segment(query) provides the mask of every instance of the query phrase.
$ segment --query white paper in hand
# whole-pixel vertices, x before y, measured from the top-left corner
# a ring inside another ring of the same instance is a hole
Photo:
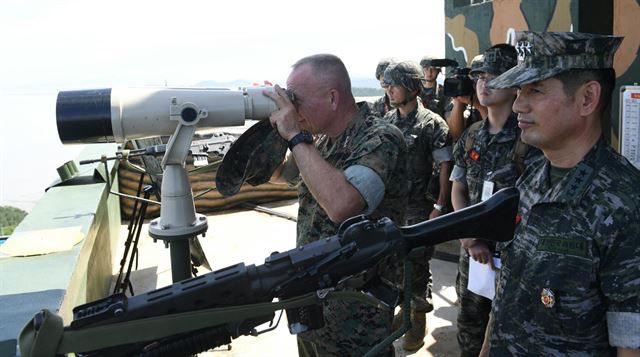
[[[469,257],[469,276],[467,288],[470,291],[487,298],[493,300],[495,293],[495,271],[492,270],[490,264],[481,264]],[[499,258],[494,258],[494,265],[498,268],[501,266]]]

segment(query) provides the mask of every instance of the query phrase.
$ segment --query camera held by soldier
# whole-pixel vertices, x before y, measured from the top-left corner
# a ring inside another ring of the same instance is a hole
[[[468,76],[471,69],[464,67],[460,67],[457,61],[451,59],[443,58],[441,59],[423,59],[420,63],[421,67],[426,67],[430,66],[439,68],[444,67],[449,67],[453,68],[449,77],[444,80],[444,95],[448,97],[468,96],[473,94],[475,85],[472,79]]]
[[[475,85],[473,80],[468,76],[472,68],[465,67],[457,67],[453,69],[451,77],[445,79],[444,84],[444,95],[448,97],[468,96],[473,94]]]

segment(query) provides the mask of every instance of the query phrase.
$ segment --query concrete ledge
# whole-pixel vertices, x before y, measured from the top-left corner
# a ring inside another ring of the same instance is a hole
[[[109,194],[105,183],[91,183],[82,185],[60,186],[49,189],[35,207],[17,228],[16,232],[80,226],[85,238],[68,251],[28,257],[20,257],[0,256],[0,271],[2,275],[0,287],[0,343],[4,354],[12,340],[16,339],[21,329],[39,310],[46,308],[62,316],[66,325],[72,321],[72,309],[76,305],[108,295],[115,249],[120,229],[120,216],[119,197]],[[102,153],[111,156],[118,148],[113,143],[100,145],[88,145],[77,160],[100,158]],[[101,166],[102,175],[95,172],[97,167],[103,164],[80,166],[80,176],[95,175],[104,177],[104,170]],[[111,161],[108,166],[111,182],[117,182],[117,165]],[[113,189],[117,191],[117,184]]]

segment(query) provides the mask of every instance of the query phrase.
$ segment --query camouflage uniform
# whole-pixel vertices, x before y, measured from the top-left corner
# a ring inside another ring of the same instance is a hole
[[[444,89],[442,85],[436,84],[436,86],[432,88],[423,87],[419,95],[424,107],[441,116],[444,117],[445,109],[450,101],[447,97],[444,96]]]
[[[371,104],[371,109],[372,115],[374,115],[381,118],[385,116],[392,108],[389,102],[389,98],[386,94],[381,97]]]
[[[382,202],[369,216],[374,219],[385,217],[400,221],[404,215],[407,194],[406,161],[406,146],[398,129],[371,115],[366,105],[361,105],[358,115],[350,121],[343,134],[333,139],[326,136],[320,138],[316,145],[323,158],[335,168],[344,169],[354,165],[363,165],[375,171],[385,184],[385,193]],[[299,334],[300,339],[313,342],[312,349],[321,356],[334,356],[363,355],[379,342],[390,334],[392,311],[385,311],[357,302],[343,300],[326,302],[324,310],[326,324],[323,328]],[[332,222],[312,195],[305,184],[301,182],[299,189],[299,206],[297,232],[297,245],[300,246],[335,234],[339,225]],[[308,343],[301,350],[309,347]]]
[[[493,312],[495,322],[492,329],[491,344],[491,355],[503,356],[520,355],[556,355],[595,356],[616,355],[606,335],[626,329],[629,337],[635,334],[636,348],[640,347],[640,262],[640,209],[637,190],[640,185],[640,174],[628,161],[618,155],[601,139],[580,164],[555,183],[550,182],[550,162],[543,160],[527,170],[517,186],[521,193],[519,212],[521,219],[513,241],[500,244],[503,266]],[[624,316],[636,322],[623,326],[612,324]]]
[[[466,143],[471,130],[465,130],[454,148],[455,165],[450,180],[466,182],[469,196],[469,205],[480,203],[484,181],[488,180],[494,182],[494,193],[503,188],[514,186],[519,175],[516,165],[513,159],[516,140],[518,140],[519,131],[516,114],[512,114],[506,121],[502,130],[494,135],[490,134],[488,120],[484,121],[478,130],[474,132],[473,146],[470,152],[466,152]],[[491,300],[467,290],[469,267],[469,255],[466,249],[461,247],[456,285],[456,290],[459,302],[459,311],[457,320],[458,330],[458,342],[463,356],[477,356],[481,348],[491,309]],[[534,148],[529,148],[525,162],[529,164],[542,156],[541,152]],[[491,250],[495,252],[495,242],[485,241]],[[472,152],[479,153],[478,157],[472,156]]]
[[[527,169],[517,185],[521,193],[518,224],[513,241],[497,244],[502,253],[502,270],[492,312],[494,320],[491,330],[491,355],[501,356],[526,355],[553,355],[594,356],[615,355],[615,347],[640,348],[640,243],[640,208],[638,204],[639,171],[609,147],[602,137],[575,167],[568,169],[555,169],[546,158]],[[573,69],[592,70],[612,68],[614,54],[622,39],[618,37],[577,33],[550,33],[516,32],[519,65],[488,83],[488,87],[507,88],[538,82]]]
[[[443,161],[452,161],[451,148],[451,143],[446,122],[438,115],[427,109],[418,100],[416,108],[405,117],[401,117],[398,109],[389,112],[384,118],[402,131],[408,147],[407,165],[409,184],[409,200],[403,224],[415,224],[427,219],[436,200],[426,191],[431,178],[434,162],[438,164]],[[435,247],[430,247],[425,252],[424,256],[412,260],[414,269],[413,280],[413,309],[417,312],[427,313],[433,310],[431,291],[432,282],[429,267],[429,262]],[[402,276],[401,271],[398,276]]]
[[[392,108],[390,104],[388,96],[385,94],[370,105],[371,110],[372,114],[380,118],[384,117]],[[391,65],[397,62],[397,60],[393,58],[384,58],[379,61],[376,68],[375,74],[375,78],[382,81],[385,70]],[[381,81],[381,85],[384,89],[384,85]]]
[[[469,127],[473,124],[482,120],[483,120],[480,111],[470,104],[467,104],[465,109],[463,113],[464,125],[465,129]],[[472,59],[470,66],[471,72],[483,66],[484,62],[484,54],[479,54]],[[453,100],[449,100],[445,108],[445,117],[448,123],[452,120],[449,116],[453,109],[454,105]],[[475,97],[475,83],[474,85],[474,94],[471,95],[472,98]],[[458,142],[455,140],[454,145]]]
[[[425,108],[430,110],[444,118],[445,116],[445,111],[451,101],[450,99],[444,95],[444,89],[442,85],[436,83],[435,87],[429,88],[425,87],[426,79],[422,84],[421,91],[419,92],[419,96]],[[419,64],[422,69],[425,70],[432,67],[432,62],[435,58],[431,56],[426,56],[421,59]],[[440,72],[441,68],[438,66],[433,66],[433,68],[437,68]]]
[[[523,145],[519,140],[520,129],[518,128],[517,115],[512,113],[505,122],[501,130],[496,134],[490,134],[490,121],[487,119],[464,131],[454,149],[455,165],[450,179],[464,184],[467,188],[469,206],[481,202],[485,180],[494,183],[493,192],[508,187],[514,186],[520,174],[516,160],[516,145]],[[491,308],[491,300],[467,290],[469,275],[469,252],[461,246],[456,285],[456,291],[458,295],[459,309],[457,321],[458,327],[458,341],[461,351],[461,356],[477,356],[482,346]],[[515,50],[506,44],[486,49],[479,63],[475,63],[471,75],[483,73],[498,75],[515,66],[517,61]],[[540,156],[540,151],[536,149],[527,150],[526,164]],[[495,242],[484,241],[490,250],[495,253]]]

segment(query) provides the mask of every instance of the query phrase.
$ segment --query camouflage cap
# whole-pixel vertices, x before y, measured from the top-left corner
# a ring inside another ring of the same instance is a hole
[[[388,66],[397,62],[397,60],[393,58],[382,58],[378,63],[377,68],[376,66],[375,78],[378,79],[384,74],[384,72]]]
[[[287,142],[271,126],[269,120],[262,120],[252,126],[247,130],[234,142],[225,156],[216,174],[216,188],[223,196],[232,196],[239,192],[244,181],[254,186],[267,183],[278,166],[283,162],[287,149]]]
[[[478,67],[470,71],[470,75],[472,75],[484,72],[494,75],[499,75],[516,66],[517,62],[517,53],[514,47],[506,44],[502,44],[490,48],[484,51],[482,62]]]
[[[615,52],[622,41],[622,37],[572,32],[533,32],[524,31],[516,33],[516,49],[518,53],[518,65],[487,83],[487,87],[496,89],[517,87],[550,78],[573,69],[602,69],[613,68],[613,59]]]
[[[398,85],[403,87],[410,91],[418,90],[422,90],[422,84],[425,78],[421,68],[418,64],[412,61],[404,61],[388,66],[384,73],[384,82],[388,85]]]
[[[483,66],[484,60],[484,56],[483,54],[479,54],[473,58],[470,65],[471,71],[477,70],[479,68]]]

